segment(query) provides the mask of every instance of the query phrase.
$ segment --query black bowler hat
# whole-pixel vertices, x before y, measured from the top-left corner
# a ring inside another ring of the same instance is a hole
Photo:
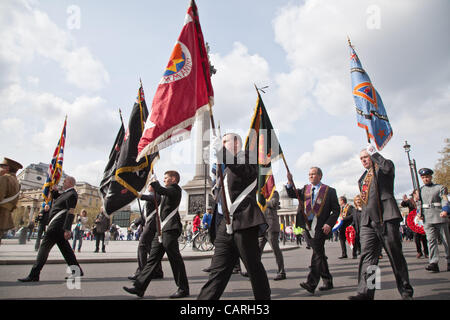
[[[419,170],[419,173],[421,176],[426,175],[433,175],[434,172],[432,172],[434,171],[428,168],[423,168]]]

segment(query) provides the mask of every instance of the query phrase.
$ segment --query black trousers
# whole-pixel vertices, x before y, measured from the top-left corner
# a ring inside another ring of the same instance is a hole
[[[156,231],[154,224],[147,223],[144,227],[142,233],[140,237],[137,251],[138,267],[135,273],[136,276],[142,271],[147,263],[148,257],[151,251],[152,242],[155,237]],[[155,272],[157,276],[162,276],[163,274],[162,266],[160,261],[157,265]]]
[[[222,219],[217,230],[215,242],[215,249],[211,264],[211,270],[208,281],[202,288],[200,293],[197,298],[199,300],[217,300],[221,297],[232,274],[235,265],[239,258],[243,261],[249,276],[254,296],[256,300],[269,300],[271,292],[267,275],[261,260],[261,252],[259,248],[258,237],[259,226],[242,230],[234,231],[232,235],[226,233],[225,219]]]
[[[313,252],[311,259],[310,271],[307,277],[307,283],[313,288],[317,288],[321,277],[325,286],[332,285],[332,277],[329,271],[327,260],[328,259],[325,253],[325,242],[327,238],[324,234],[318,238],[314,238],[308,237],[309,244],[312,248]]]
[[[57,245],[63,256],[68,266],[78,266],[81,273],[81,268],[71,247],[68,240],[64,240],[64,230],[57,230],[51,229],[47,230],[41,244],[38,252],[36,261],[32,268],[30,272],[30,277],[39,277],[40,273],[48,258],[49,253],[55,244]]]
[[[358,284],[358,294],[364,295],[369,299],[374,299],[376,284],[371,281],[372,279],[377,280],[373,276],[374,269],[378,265],[381,246],[383,246],[387,254],[395,276],[398,290],[401,295],[413,296],[413,289],[409,282],[409,277],[407,264],[402,251],[401,236],[399,230],[400,222],[390,221],[385,221],[382,226],[378,226],[372,221],[369,226],[361,226],[360,234],[361,246],[362,251],[358,274],[359,281]]]
[[[37,251],[39,249],[43,233],[44,233],[46,225],[43,223],[39,222],[38,227],[37,236],[35,244],[35,250]]]
[[[100,232],[102,233],[97,233],[95,234],[96,244],[96,251],[99,251],[100,240],[102,243],[102,251],[105,251],[105,243],[104,245],[105,237],[105,232]]]
[[[169,230],[162,233],[162,243],[159,243],[157,233],[154,237],[151,245],[150,254],[145,265],[137,277],[136,281],[134,283],[135,288],[140,291],[145,292],[151,280],[156,274],[158,265],[160,265],[162,258],[166,252],[174,276],[175,282],[179,289],[189,292],[189,286],[184,262],[179,250],[178,238],[181,234],[179,230]]]
[[[414,233],[414,240],[416,245],[417,253],[418,253],[422,254],[422,246],[423,248],[423,254],[427,255],[428,257],[429,253],[428,248],[427,239],[425,234]]]

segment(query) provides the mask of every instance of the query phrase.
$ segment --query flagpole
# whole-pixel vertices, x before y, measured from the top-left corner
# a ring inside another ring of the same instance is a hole
[[[373,173],[374,177],[374,181],[376,192],[378,207],[378,211],[380,219],[380,222],[383,223],[383,221],[381,209],[381,202],[379,192],[379,190],[377,178],[375,174],[375,165],[373,161],[371,159]],[[367,126],[366,129],[366,133],[367,139],[369,144],[371,144],[370,136]]]
[[[219,190],[222,201],[221,205],[222,207],[224,217],[226,224],[226,231],[229,235],[233,233],[230,217],[230,215],[226,201],[224,186],[222,169],[217,157],[217,163],[216,174],[218,170],[219,178]],[[214,118],[213,116],[211,102],[208,96],[208,108],[210,116],[211,127],[213,131],[213,135],[217,137]],[[196,17],[198,17],[197,7],[195,1],[191,0],[190,6],[192,7],[193,15]],[[207,78],[207,73],[206,66],[203,59],[202,63],[203,73],[205,80],[206,85],[208,86],[209,82]],[[198,42],[200,49],[200,54],[204,59],[204,53],[201,49],[204,45]],[[196,19],[194,19],[197,33],[199,33],[199,26]]]
[[[303,216],[305,221],[305,225],[307,230],[311,230],[311,225],[310,225],[304,210],[303,201],[301,201],[300,196],[293,180],[292,180],[288,182],[293,185],[292,186],[295,191],[296,196],[299,204],[299,207]],[[283,154],[281,155],[287,171],[289,175],[293,176],[292,175],[289,169],[288,165],[284,156],[284,154]]]

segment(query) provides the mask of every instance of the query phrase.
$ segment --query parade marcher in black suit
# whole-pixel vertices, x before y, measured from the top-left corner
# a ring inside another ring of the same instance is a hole
[[[361,193],[362,206],[360,239],[362,250],[359,270],[357,295],[348,298],[352,300],[374,300],[377,279],[374,276],[375,284],[371,280],[378,264],[381,244],[383,246],[389,258],[396,280],[398,289],[403,299],[411,299],[413,295],[413,289],[409,282],[408,268],[402,250],[399,228],[402,217],[394,196],[394,186],[395,168],[393,162],[385,158],[375,151],[376,150],[370,143],[365,150],[360,151],[360,159],[363,166],[366,170],[359,180],[359,186]]]
[[[50,210],[50,207],[47,203],[40,211],[36,219],[37,224],[38,222],[38,227],[37,236],[35,244],[35,251],[38,251],[40,246],[42,237],[44,233],[46,227],[48,223],[48,218]]]
[[[57,186],[53,186],[52,195],[52,205],[50,210],[48,227],[38,252],[36,261],[27,277],[17,280],[25,282],[39,281],[40,273],[47,260],[49,253],[54,245],[56,244],[61,252],[68,266],[72,267],[73,273],[78,276],[83,276],[83,272],[68,241],[71,237],[71,228],[74,217],[74,210],[76,206],[78,198],[77,192],[74,188],[76,182],[73,177],[67,176],[63,183],[64,192],[60,193],[57,190]],[[78,267],[79,274],[74,270]]]
[[[150,181],[152,187],[157,194],[161,195],[161,203],[159,212],[161,221],[162,243],[159,242],[158,233],[156,233],[153,239],[149,256],[146,264],[134,281],[134,288],[123,287],[123,289],[129,293],[142,297],[151,281],[155,276],[157,268],[166,252],[178,289],[170,298],[180,298],[189,296],[189,286],[184,262],[179,250],[178,239],[182,231],[182,226],[178,209],[182,195],[182,191],[179,185],[180,177],[177,171],[167,171],[164,175],[164,183],[166,187],[162,187],[156,179],[154,174]]]
[[[260,228],[267,229],[267,223],[256,201],[256,196],[258,172],[256,162],[250,162],[248,154],[242,151],[242,140],[238,134],[228,133],[221,138],[215,137],[212,144],[214,150],[219,159],[219,163],[224,163],[225,167],[223,174],[224,182],[217,181],[219,186],[223,186],[226,199],[222,198],[222,190],[216,190],[217,208],[214,212],[210,230],[211,239],[216,247],[211,262],[209,278],[196,299],[203,300],[218,300],[224,291],[232,274],[234,268],[239,258],[243,261],[249,276],[255,300],[269,300],[271,293],[267,275],[261,260],[261,253],[259,249],[258,238]],[[223,216],[222,205],[226,201],[230,215],[232,234],[227,233],[226,220]],[[216,229],[216,220],[221,220]]]
[[[341,210],[340,216],[341,216],[343,221],[341,226],[339,229],[339,237],[341,248],[342,255],[339,259],[347,258],[346,237],[346,228],[352,224],[353,220],[353,216],[355,208],[347,203],[347,200],[345,196],[341,196],[339,199],[339,203]],[[356,246],[353,246],[352,253],[353,258],[356,259],[357,257],[356,250]]]
[[[137,252],[138,263],[138,267],[134,275],[127,278],[131,280],[136,280],[137,276],[143,269],[147,262],[148,256],[151,251],[151,245],[157,231],[156,221],[155,216],[155,193],[150,184],[148,187],[149,195],[144,194],[141,196],[141,200],[145,200],[144,211],[139,218],[132,222],[132,226],[138,227],[139,225],[143,227],[142,233],[139,238],[139,242]],[[156,268],[154,279],[157,278],[163,278],[163,272],[162,267],[160,262]],[[156,198],[158,205],[160,201],[160,195],[156,194]]]
[[[310,184],[305,185],[303,189],[296,189],[304,206],[304,211],[310,223],[311,227],[310,231],[305,230],[307,241],[312,248],[313,252],[311,260],[310,272],[306,281],[299,285],[313,295],[321,277],[324,285],[318,290],[329,290],[333,288],[333,281],[329,270],[324,246],[325,242],[329,235],[339,216],[340,210],[336,190],[333,188],[321,183],[322,175],[322,170],[317,167],[312,167],[309,171],[309,178]],[[288,182],[286,189],[289,197],[293,198],[297,198],[295,190],[292,186],[294,185],[292,175],[288,172],[287,176]],[[306,223],[302,214],[298,211],[296,224],[304,228]]]

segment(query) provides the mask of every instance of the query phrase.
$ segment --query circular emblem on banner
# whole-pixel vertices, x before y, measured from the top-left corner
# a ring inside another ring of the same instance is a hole
[[[189,75],[192,69],[192,60],[190,52],[185,44],[179,41],[177,41],[170,58],[162,79],[161,78],[160,84],[164,84],[173,82],[184,78]]]

